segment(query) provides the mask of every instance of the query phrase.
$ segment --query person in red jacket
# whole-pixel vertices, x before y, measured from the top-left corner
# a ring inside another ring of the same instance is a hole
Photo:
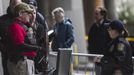
[[[8,37],[7,42],[9,53],[8,54],[9,58],[7,64],[8,70],[10,75],[34,75],[34,62],[33,60],[36,55],[36,51],[38,50],[42,50],[42,48],[36,45],[36,40],[34,35],[33,32],[32,28],[28,25],[27,25],[30,21],[31,18],[32,20],[32,14],[30,14],[34,11],[33,10],[28,4],[21,2],[23,3],[21,3],[16,6],[15,6],[14,10],[15,18],[14,22],[9,26],[8,31],[8,35],[7,33]]]

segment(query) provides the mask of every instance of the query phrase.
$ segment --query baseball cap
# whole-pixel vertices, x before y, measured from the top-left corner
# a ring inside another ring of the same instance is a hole
[[[114,20],[109,24],[109,28],[118,30],[119,31],[125,30],[124,29],[124,25],[122,21],[118,20]]]
[[[29,0],[28,4],[30,4],[36,7],[37,7],[37,1],[35,0]]]
[[[129,36],[129,34],[126,28],[124,27],[124,23],[122,21],[118,20],[113,20],[109,25],[109,26],[108,30],[113,29],[117,30],[123,37],[125,37]]]
[[[23,2],[21,3],[16,6],[15,5],[14,12],[18,14],[20,11],[21,11],[33,12],[33,11],[32,7],[31,9],[30,6],[26,3]]]

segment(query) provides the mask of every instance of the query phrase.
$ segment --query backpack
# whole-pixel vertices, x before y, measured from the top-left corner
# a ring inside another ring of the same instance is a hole
[[[5,43],[7,39],[7,30],[9,26],[10,26],[13,21],[13,20],[10,16],[9,14],[5,14],[5,15],[0,16],[0,49],[2,52],[5,51],[3,47],[5,47],[5,44],[7,43]]]

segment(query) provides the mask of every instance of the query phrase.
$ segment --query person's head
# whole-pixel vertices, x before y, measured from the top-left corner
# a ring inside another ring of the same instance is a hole
[[[57,22],[60,22],[64,20],[64,12],[63,8],[59,7],[57,8],[55,8],[52,12],[53,19]]]
[[[32,5],[37,8],[37,1],[35,0],[24,0],[24,2],[26,2],[28,4]]]
[[[106,9],[101,7],[97,7],[95,10],[95,18],[97,22],[103,20],[101,19],[106,19],[107,17],[107,10]]]
[[[114,39],[119,36],[127,37],[128,35],[128,33],[124,26],[124,25],[121,21],[117,20],[113,20],[115,21],[112,21],[109,25],[108,31],[111,38]]]
[[[15,6],[21,3],[23,1],[19,0],[10,0],[9,5],[9,6],[11,13],[15,13],[13,12],[15,7]]]
[[[15,17],[16,17],[25,23],[31,22],[30,21],[31,17],[32,19],[32,15],[31,12],[32,14],[34,10],[27,4],[22,2],[23,3],[18,4],[14,9],[14,11]]]
[[[37,11],[35,6],[31,5],[30,4],[30,8],[34,10],[33,11],[31,14],[32,15],[32,19],[30,19],[30,23],[28,23],[32,26],[33,26],[36,20],[36,13]]]
[[[15,6],[22,2],[22,0],[10,0],[10,1],[9,5],[14,6]]]

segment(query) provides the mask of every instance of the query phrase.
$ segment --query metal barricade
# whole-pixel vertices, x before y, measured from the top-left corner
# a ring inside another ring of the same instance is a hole
[[[100,69],[98,69],[99,68],[101,67],[99,66],[94,65],[96,64],[93,62],[95,56],[96,57],[100,57],[100,58],[104,56],[102,55],[91,54],[79,53],[72,53],[72,54],[74,57],[77,56],[79,57],[77,58],[82,57],[86,57],[85,63],[84,64],[82,63],[78,63],[77,68],[74,68],[74,72],[73,75],[78,75],[76,74],[83,75],[100,75],[100,71],[101,73]],[[97,67],[97,74],[95,73],[96,71],[96,67]],[[75,65],[74,67],[76,67]],[[74,60],[75,62],[75,59]],[[80,67],[80,65],[81,65],[81,66]]]
[[[69,66],[72,66],[72,63],[74,65],[73,62],[71,62],[71,58],[73,58],[70,56],[79,56],[80,58],[80,56],[84,57],[82,56],[87,57],[97,57],[95,56],[100,57],[98,56],[102,57],[104,55],[97,55],[91,54],[77,53],[73,53],[71,52],[72,50],[71,51],[67,50],[63,50],[62,48],[61,52],[60,50],[58,54],[55,52],[50,52],[49,59],[50,60],[49,63],[50,65],[58,70],[57,74],[60,75],[72,75],[73,74],[74,75],[77,73],[81,74],[79,73],[83,71],[80,71],[80,72],[76,69],[74,69],[74,66],[72,67]],[[83,72],[87,75],[88,75],[89,69],[86,68],[90,68],[88,66],[88,60],[87,62],[84,66],[84,71]],[[94,65],[93,63],[92,72],[94,69]],[[93,71],[90,75],[93,74],[91,75],[95,75]],[[71,71],[73,69],[75,70]],[[67,74],[70,73],[71,73],[71,74]],[[78,65],[80,65],[79,63]],[[61,74],[58,74],[59,73]]]
[[[57,73],[55,74],[60,75],[71,75],[70,72],[70,71],[71,57],[72,59],[71,55],[72,57],[72,50],[68,48],[60,48],[59,52],[58,53],[57,62],[56,69]]]
[[[59,49],[58,55],[56,53],[53,53],[53,56],[52,56],[52,53],[50,53],[50,57],[49,57],[50,59],[54,60],[53,62],[52,61],[50,61],[50,65],[53,65],[56,68],[56,71],[55,72],[54,75],[71,75],[71,72],[70,72],[71,58],[72,58],[72,49],[69,48],[61,48]],[[57,60],[56,62],[55,59]],[[56,56],[54,57],[54,56]],[[52,63],[54,63],[52,64]],[[55,64],[55,63],[57,63]],[[53,58],[52,58],[53,57]],[[55,58],[56,57],[56,58]]]
[[[58,58],[63,59],[59,61],[58,59],[57,64],[61,64],[59,65],[63,67],[59,67],[59,70],[61,70],[59,73],[62,71],[62,73],[57,75],[62,75],[60,74],[65,75],[96,75],[95,72],[95,63],[93,62],[93,58],[96,57],[103,57],[103,55],[93,54],[78,53],[72,53],[72,56],[75,57],[75,56],[82,57],[86,57],[87,59],[84,64],[84,66],[82,63],[83,66],[82,67],[84,68],[80,69],[79,67],[75,68],[76,66],[77,65],[73,66],[74,71],[73,69],[72,74],[67,74],[66,71],[70,72],[70,66],[68,66],[72,64],[69,58],[68,63],[64,61],[68,61],[66,60],[67,56],[64,56],[64,52],[63,54],[61,51],[62,55],[59,55]],[[57,53],[50,52],[51,57],[52,55],[56,57]],[[80,66],[81,64],[81,63],[78,63],[77,66]],[[134,62],[134,57],[132,57],[132,58]],[[91,60],[88,59],[90,56]],[[71,56],[67,57],[70,58],[71,58]],[[76,59],[71,60],[73,61]],[[62,69],[63,68],[65,69]]]

